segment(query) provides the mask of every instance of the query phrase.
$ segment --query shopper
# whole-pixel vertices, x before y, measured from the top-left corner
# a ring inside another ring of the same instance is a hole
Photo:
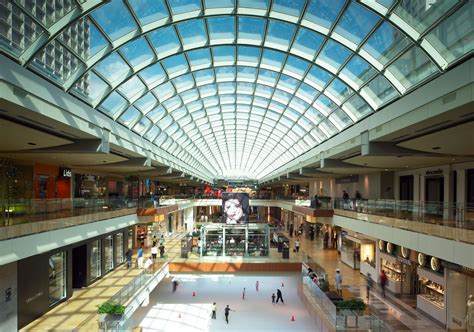
[[[385,299],[385,288],[387,284],[387,277],[385,273],[386,272],[382,270],[380,276],[380,283],[382,291],[383,296]]]
[[[157,257],[158,252],[158,248],[156,247],[156,243],[151,249],[151,251],[153,262],[155,262]]]
[[[234,311],[236,310],[232,310],[229,306],[228,304],[225,309],[225,318],[228,325],[229,321],[229,319],[228,321],[230,311]]]
[[[295,242],[295,249],[296,253],[299,253],[300,246],[300,242],[298,237]]]
[[[276,299],[275,293],[272,293],[272,304],[275,304],[275,297]]]
[[[216,319],[216,302],[214,302],[212,306],[212,314],[211,318],[214,319]]]
[[[160,258],[164,258],[165,250],[165,248],[163,244],[161,244],[159,248],[160,254]]]
[[[149,258],[145,261],[144,266],[144,268],[146,272],[151,272],[151,268],[153,264],[153,262],[152,257],[147,257]]]
[[[132,265],[132,256],[133,254],[131,248],[128,248],[128,249],[125,254],[125,255],[127,262],[127,268],[130,269]]]
[[[198,255],[201,255],[202,251],[202,241],[200,237],[198,239],[198,245],[197,243],[198,251]]]
[[[366,287],[367,293],[366,297],[368,301],[370,296],[370,291],[373,286],[373,281],[370,273],[368,273],[367,276],[367,282]]]
[[[256,287],[255,285],[256,289],[257,293],[259,290],[259,282],[257,279],[256,283]]]
[[[139,269],[141,269],[143,268],[144,258],[144,251],[143,246],[140,246],[140,247],[137,252],[137,264]]]
[[[152,245],[153,247],[157,245],[158,240],[156,235],[153,235],[152,240]]]
[[[246,289],[244,286],[242,293],[242,300],[245,300]]]
[[[172,292],[174,293],[176,291],[179,284],[177,280],[173,280],[172,283]]]
[[[281,301],[284,305],[284,301],[282,297],[282,293],[281,290],[277,289],[277,296],[276,303],[280,302],[278,301],[281,300]]]
[[[342,295],[342,275],[339,269],[336,269],[335,281],[336,291],[339,295]]]

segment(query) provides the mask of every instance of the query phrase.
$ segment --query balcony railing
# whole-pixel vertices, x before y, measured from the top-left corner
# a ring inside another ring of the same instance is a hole
[[[136,208],[138,204],[138,200],[124,197],[114,197],[112,198],[79,198],[57,199],[27,199],[5,200],[0,200],[2,215],[1,226],[8,226],[27,223],[71,217],[102,212],[132,208]]]
[[[436,202],[401,201],[397,200],[377,199],[342,199],[336,198],[332,200],[334,209],[347,210],[369,215],[375,215],[399,219],[458,228],[465,229],[474,230],[474,204],[451,204]]]

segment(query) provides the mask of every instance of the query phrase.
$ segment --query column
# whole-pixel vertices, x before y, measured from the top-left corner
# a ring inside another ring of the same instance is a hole
[[[448,170],[444,172],[443,171],[444,181],[444,200],[443,219],[448,220],[452,219],[454,216],[453,201],[454,195],[453,191],[454,187],[453,185],[454,177],[454,173],[451,168],[451,166],[449,166]]]

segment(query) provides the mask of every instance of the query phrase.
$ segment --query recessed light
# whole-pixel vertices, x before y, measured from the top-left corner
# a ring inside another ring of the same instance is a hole
[[[108,162],[104,160],[101,162],[105,163]]]
[[[432,150],[438,150],[442,147],[437,146],[435,147],[433,147]]]
[[[406,165],[405,168],[408,168],[410,166]]]
[[[32,142],[28,142],[27,144],[33,146],[37,145],[37,144]]]
[[[385,171],[388,171],[388,169],[385,169]]]

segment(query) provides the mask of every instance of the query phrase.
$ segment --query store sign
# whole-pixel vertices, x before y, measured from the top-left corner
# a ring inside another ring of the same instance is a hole
[[[406,265],[412,265],[412,262],[408,259],[401,257],[397,257],[397,260],[402,263]]]
[[[62,178],[71,178],[72,176],[72,170],[69,168],[59,168],[59,177]]]
[[[359,182],[359,177],[358,175],[354,175],[352,176],[348,176],[337,178],[335,179],[335,183],[338,184],[355,183]]]
[[[439,170],[428,170],[426,171],[426,175],[438,175],[443,173],[443,170],[441,169],[437,169]]]

